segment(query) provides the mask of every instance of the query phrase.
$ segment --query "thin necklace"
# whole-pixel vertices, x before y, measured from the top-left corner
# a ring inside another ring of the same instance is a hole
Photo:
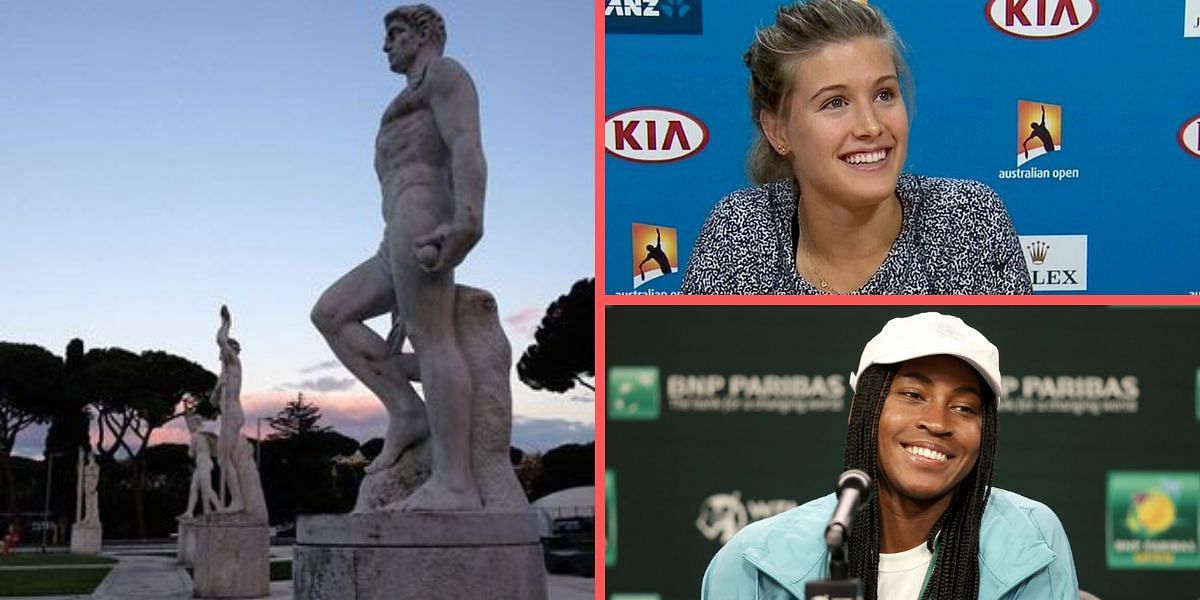
[[[818,280],[818,287],[832,294],[842,294],[840,292],[831,287],[817,263],[817,258],[816,254],[808,243],[807,238],[799,212],[799,206],[797,206],[797,223],[800,230],[800,239],[803,249],[809,257],[809,261]]]

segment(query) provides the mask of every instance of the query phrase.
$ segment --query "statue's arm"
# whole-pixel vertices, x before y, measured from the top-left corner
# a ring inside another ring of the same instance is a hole
[[[229,358],[236,358],[236,354],[229,342],[229,333],[231,326],[231,316],[227,306],[222,305],[220,310],[221,324],[218,329],[216,336],[216,341],[221,351],[222,360]]]
[[[429,68],[429,103],[439,133],[450,152],[455,211],[454,219],[450,226],[443,229],[434,241],[442,246],[438,260],[431,270],[450,268],[460,263],[482,235],[483,210],[486,182],[486,164],[482,149],[478,98],[474,84],[465,69],[453,59],[442,57]]]

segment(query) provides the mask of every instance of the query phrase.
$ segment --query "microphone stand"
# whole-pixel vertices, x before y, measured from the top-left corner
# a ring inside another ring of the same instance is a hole
[[[844,540],[843,543],[829,547],[830,555],[830,579],[808,581],[805,587],[805,599],[810,600],[862,600],[862,585],[859,579],[850,577],[845,545]]]

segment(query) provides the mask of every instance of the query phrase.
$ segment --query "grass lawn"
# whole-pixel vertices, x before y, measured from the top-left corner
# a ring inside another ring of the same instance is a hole
[[[84,555],[63,553],[19,553],[0,555],[0,567],[19,566],[48,565],[104,564],[115,564],[117,560],[106,556],[96,555]]]
[[[106,576],[112,567],[98,567],[94,568],[28,570],[0,570],[0,596],[27,596],[81,594],[90,594]]]

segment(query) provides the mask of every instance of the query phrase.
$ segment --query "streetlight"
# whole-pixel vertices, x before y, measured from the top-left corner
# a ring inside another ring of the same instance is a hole
[[[46,553],[47,522],[50,512],[50,502],[52,481],[53,463],[54,457],[64,454],[62,451],[49,453],[45,457],[47,460],[46,487],[43,516],[41,543],[41,552]]]

